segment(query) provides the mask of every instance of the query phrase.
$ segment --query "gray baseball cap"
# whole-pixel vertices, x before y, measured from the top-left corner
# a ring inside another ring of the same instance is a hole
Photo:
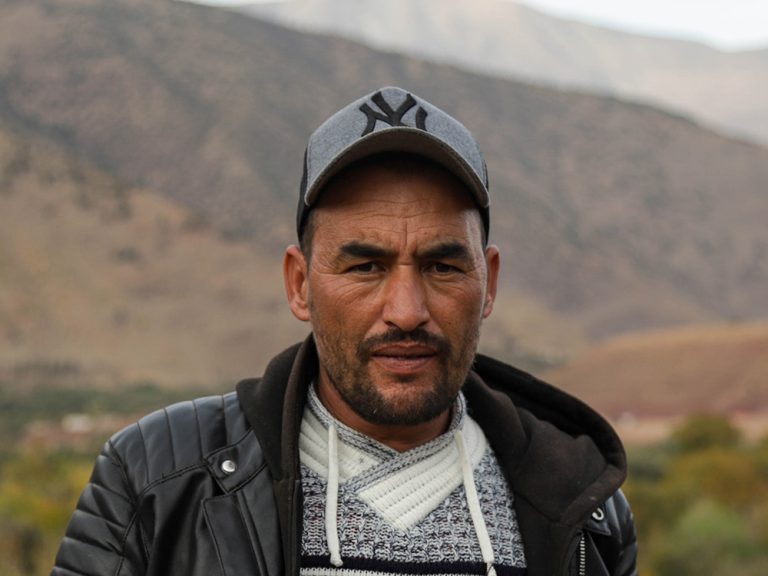
[[[316,203],[323,188],[335,174],[359,160],[382,152],[404,152],[425,157],[443,166],[466,185],[480,212],[487,239],[489,230],[489,185],[486,164],[476,141],[468,129],[454,118],[422,98],[397,87],[385,87],[355,101],[338,111],[315,130],[310,137],[306,149],[297,215],[297,231],[300,238],[308,214]]]

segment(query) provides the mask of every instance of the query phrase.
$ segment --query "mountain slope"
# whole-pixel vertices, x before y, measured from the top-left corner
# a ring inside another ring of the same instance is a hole
[[[267,254],[278,254],[293,237],[293,217],[304,143],[311,129],[341,105],[381,85],[403,84],[462,119],[477,136],[488,158],[493,194],[492,238],[503,251],[503,289],[531,296],[552,312],[596,337],[643,327],[768,316],[764,287],[768,281],[768,201],[768,150],[725,138],[686,120],[646,107],[589,95],[535,87],[374,51],[348,41],[298,33],[221,10],[165,1],[32,0],[0,4],[0,117],[30,133],[48,138],[129,185],[145,186],[209,217],[226,234],[251,238]]]
[[[257,374],[277,347],[302,338],[308,329],[292,318],[279,291],[280,267],[252,246],[224,241],[203,219],[147,190],[131,189],[93,166],[64,152],[44,140],[30,138],[0,127],[0,373],[2,382],[46,381],[50,385],[61,380],[104,385],[143,381],[172,385],[232,386],[234,378]]]
[[[768,413],[768,387],[764,386],[768,369],[768,324],[706,326],[668,331],[657,331],[618,338],[588,351],[568,365],[547,375],[556,384],[579,395],[613,418],[629,413],[639,418],[678,416],[696,412],[751,413]]]
[[[304,338],[309,328],[292,317],[282,289],[280,252],[266,254],[258,245],[224,239],[205,218],[147,189],[132,188],[46,140],[0,125],[0,385],[63,384],[110,386],[139,382],[230,389],[237,379],[261,373],[270,358],[285,347]],[[533,366],[579,349],[583,340],[578,331],[550,317],[542,304],[507,293],[502,300],[504,310],[483,341],[484,348]],[[497,322],[509,315],[515,317],[515,323]],[[532,334],[521,342],[524,331]]]
[[[558,18],[507,0],[389,0],[385,9],[376,0],[288,0],[284,2],[258,3],[240,8],[249,14],[301,29],[329,33],[364,42],[381,49],[392,50],[493,74],[524,78],[555,85],[581,87],[653,102],[691,114],[715,126],[768,142],[768,108],[763,97],[768,89],[768,58],[765,51],[728,53],[694,42],[635,35]]]

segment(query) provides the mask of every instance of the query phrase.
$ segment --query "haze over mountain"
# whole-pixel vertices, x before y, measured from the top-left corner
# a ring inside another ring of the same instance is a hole
[[[477,136],[489,162],[493,196],[492,237],[504,254],[502,289],[506,299],[495,309],[489,349],[507,357],[528,345],[540,356],[549,349],[556,358],[583,345],[583,337],[604,337],[640,328],[768,316],[765,288],[768,278],[768,149],[712,133],[688,120],[648,107],[581,93],[542,88],[377,51],[348,41],[297,32],[221,10],[160,0],[22,0],[0,4],[0,122],[8,153],[0,156],[2,247],[0,332],[9,363],[13,352],[93,351],[93,362],[117,348],[125,351],[129,377],[140,377],[139,358],[166,377],[182,364],[210,379],[259,370],[256,355],[271,355],[296,334],[280,323],[287,317],[278,273],[282,247],[293,240],[293,220],[304,142],[314,126],[341,105],[386,83],[404,85],[462,119]],[[210,227],[197,234],[194,223],[209,221]],[[103,206],[88,212],[79,202]],[[27,147],[41,150],[24,160]],[[62,169],[46,168],[48,161],[64,165]],[[233,238],[250,240],[253,245],[233,243]]]
[[[697,42],[637,35],[555,17],[510,0],[390,0],[384,4],[375,0],[287,0],[282,2],[256,3],[241,9],[246,13],[304,30],[329,33],[364,42],[379,49],[392,50],[436,61],[456,64],[468,69],[562,86],[580,87],[662,105],[689,114],[722,129],[768,142],[768,102],[764,96],[768,91],[768,49],[728,53]]]

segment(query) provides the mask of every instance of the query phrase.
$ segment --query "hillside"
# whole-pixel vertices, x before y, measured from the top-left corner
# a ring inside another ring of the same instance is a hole
[[[128,186],[149,189],[206,218],[227,237],[251,238],[260,254],[278,255],[293,238],[293,212],[305,137],[329,112],[378,85],[399,84],[418,92],[463,120],[477,136],[488,157],[493,198],[492,237],[503,252],[503,291],[534,302],[551,318],[565,319],[580,333],[600,337],[646,327],[768,316],[764,287],[768,281],[768,201],[768,149],[723,137],[675,115],[613,99],[531,86],[376,51],[347,41],[295,32],[226,11],[168,1],[28,0],[0,4],[0,115],[10,126],[51,142]],[[516,314],[500,306],[500,315],[516,322]],[[537,338],[536,325],[520,339]]]
[[[288,0],[283,2],[256,3],[242,8],[246,13],[304,30],[328,33],[364,42],[376,47],[502,76],[522,78],[551,85],[577,87],[655,103],[686,113],[727,131],[747,135],[768,144],[768,107],[763,96],[768,89],[768,51],[726,52],[695,42],[636,35],[555,17],[510,0],[390,0],[385,11],[376,0]]]
[[[113,386],[143,382],[169,386],[192,386],[231,389],[236,379],[261,373],[268,359],[285,347],[303,338],[309,329],[291,316],[283,294],[280,253],[264,254],[255,244],[227,240],[202,217],[146,189],[133,188],[43,139],[28,136],[0,125],[0,386],[69,385]],[[517,322],[496,322],[483,344],[489,352],[503,350],[524,364],[537,365],[579,348],[582,339],[578,332],[549,317],[540,304],[506,294],[503,307]],[[521,343],[523,330],[532,334]]]
[[[129,382],[152,382],[168,385],[232,385],[231,379],[257,373],[279,346],[301,338],[307,329],[292,319],[281,298],[279,268],[251,245],[226,242],[199,217],[147,190],[131,189],[99,170],[39,140],[0,130],[0,164],[3,184],[0,203],[0,381],[17,383],[63,383],[113,385]]]
[[[588,351],[563,368],[546,375],[551,381],[585,399],[612,418],[631,416],[638,419],[675,417],[695,412],[718,412],[734,414],[768,414],[768,387],[765,382],[768,371],[768,324],[706,326],[666,331],[656,331],[617,338]]]

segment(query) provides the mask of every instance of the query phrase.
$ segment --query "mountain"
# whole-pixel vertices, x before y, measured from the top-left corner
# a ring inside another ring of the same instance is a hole
[[[204,215],[189,210],[149,189],[132,187],[45,139],[25,134],[0,122],[0,386],[73,385],[114,386],[147,382],[162,385],[231,389],[236,379],[261,373],[272,355],[304,337],[309,329],[291,316],[282,289],[280,254],[267,253],[253,242],[233,241],[216,230]],[[524,365],[534,366],[560,359],[557,355],[583,348],[583,336],[552,316],[537,302],[506,294],[502,300],[505,313],[516,317],[514,325],[501,313],[482,342],[489,353],[502,349]],[[537,333],[521,342],[524,332],[532,329]]]
[[[212,386],[226,382],[228,390],[235,378],[259,373],[277,345],[291,343],[306,334],[306,327],[293,320],[278,290],[281,270],[253,244],[227,242],[201,217],[149,190],[130,187],[101,170],[42,139],[28,136],[0,125],[0,383],[57,382],[103,385],[143,382],[177,385]]]
[[[631,424],[650,421],[663,422],[691,413],[725,413],[759,426],[763,435],[768,431],[768,389],[765,385],[765,377],[768,371],[768,324],[703,326],[635,334],[615,339],[589,350],[563,368],[547,373],[547,378],[555,384],[576,394],[625,427],[628,437],[636,433]]]
[[[519,3],[502,0],[390,0],[384,6],[375,0],[287,0],[283,2],[258,3],[240,8],[249,14],[303,30],[333,34],[363,42],[379,49],[402,52],[418,57],[492,74],[527,79],[551,85],[577,87],[653,103],[694,116],[709,124],[768,143],[768,106],[763,95],[768,91],[768,50],[725,52],[700,43],[632,34],[550,16]]]
[[[148,189],[194,214],[204,215],[225,238],[249,238],[273,264],[293,237],[293,220],[304,142],[313,128],[340,106],[380,85],[403,84],[463,120],[477,136],[488,160],[493,198],[491,236],[503,252],[502,290],[568,324],[578,336],[602,337],[640,328],[765,317],[768,309],[763,289],[768,281],[768,201],[768,149],[711,132],[687,119],[649,107],[583,93],[534,86],[377,51],[349,41],[298,32],[211,7],[156,0],[58,0],[24,0],[0,4],[0,119],[18,132],[49,142],[130,188]],[[514,307],[499,306],[494,314],[508,322],[520,342],[532,341],[553,331],[534,323],[521,330]]]

